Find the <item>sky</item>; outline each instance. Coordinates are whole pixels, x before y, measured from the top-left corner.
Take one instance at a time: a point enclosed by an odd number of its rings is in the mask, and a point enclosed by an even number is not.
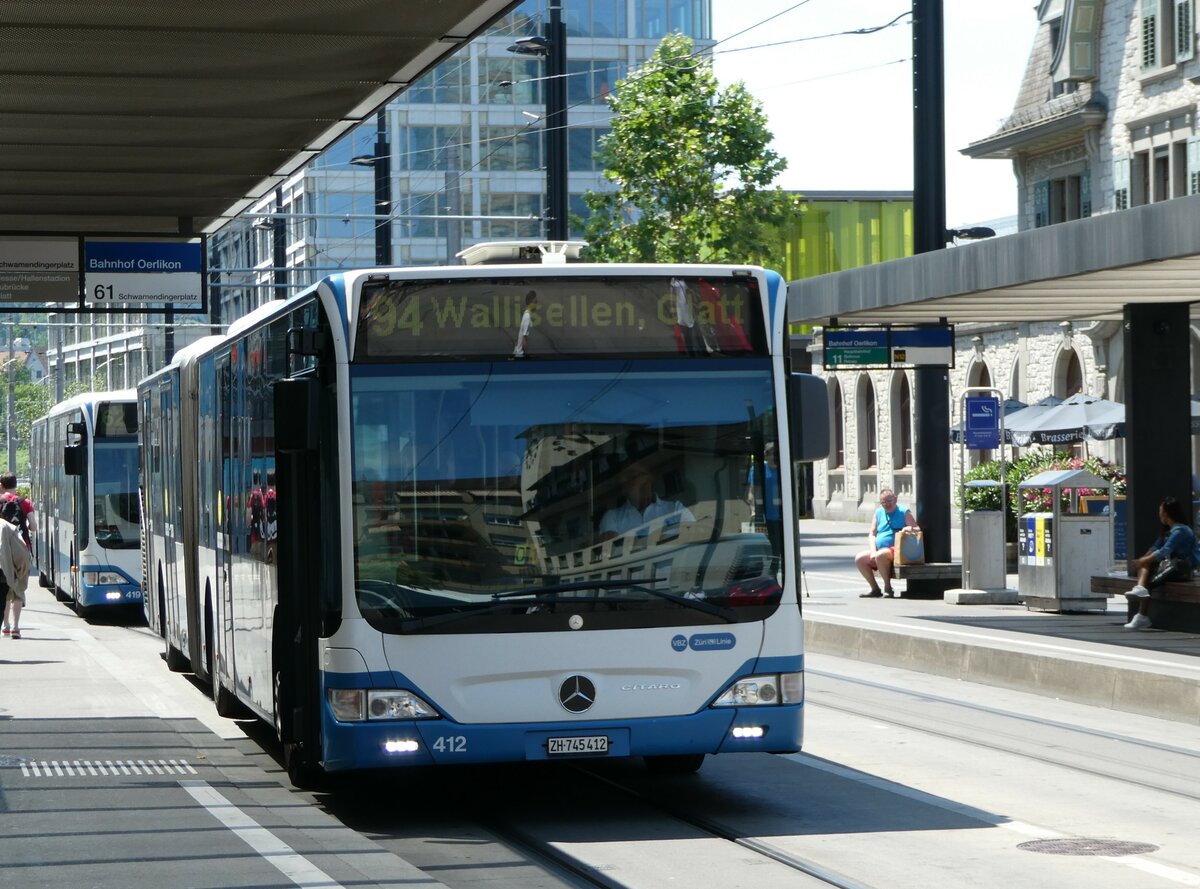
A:
[[[912,92],[910,16],[879,33],[798,41],[802,38],[886,24],[911,7],[911,0],[712,0],[715,73],[723,86],[740,80],[762,104],[775,138],[771,146],[789,162],[777,184],[797,190],[912,190]],[[1011,111],[1032,45],[1036,25],[1035,0],[944,0],[947,225],[956,227],[1015,215],[1017,195],[1010,160],[974,160],[961,155],[960,149],[995,132]]]

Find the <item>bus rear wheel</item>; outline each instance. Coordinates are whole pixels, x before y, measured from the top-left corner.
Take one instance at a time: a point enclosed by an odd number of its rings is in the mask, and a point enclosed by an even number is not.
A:
[[[679,754],[677,755],[667,755],[645,756],[644,760],[647,767],[650,771],[659,774],[671,774],[675,775],[692,774],[699,770],[705,760],[705,754]]]
[[[190,664],[188,658],[168,642],[166,645],[165,660],[168,668],[171,672],[184,672],[188,671]]]

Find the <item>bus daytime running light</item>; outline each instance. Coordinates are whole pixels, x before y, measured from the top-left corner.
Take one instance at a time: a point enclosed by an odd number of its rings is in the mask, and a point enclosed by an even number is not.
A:
[[[749,738],[753,739],[762,738],[765,733],[765,728],[761,726],[737,726],[733,728],[731,733],[734,738],[741,739]]]
[[[419,742],[414,739],[391,739],[384,742],[384,751],[389,754],[406,753],[411,753],[419,750]]]
[[[105,594],[105,600],[111,601],[120,600],[122,597],[122,593],[115,591],[110,591]]]

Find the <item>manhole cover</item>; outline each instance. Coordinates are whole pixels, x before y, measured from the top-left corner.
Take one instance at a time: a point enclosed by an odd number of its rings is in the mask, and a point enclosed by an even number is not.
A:
[[[1027,851],[1055,855],[1094,856],[1120,856],[1149,853],[1159,850],[1157,846],[1147,843],[1091,838],[1037,839],[1019,844],[1017,848]]]

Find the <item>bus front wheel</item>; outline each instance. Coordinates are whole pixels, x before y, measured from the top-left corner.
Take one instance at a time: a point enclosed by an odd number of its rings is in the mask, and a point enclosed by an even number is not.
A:
[[[293,785],[302,790],[319,790],[328,786],[328,775],[303,744],[283,739],[285,734],[283,722],[289,703],[290,690],[282,671],[276,670],[274,674],[273,688],[274,692],[274,721],[277,734],[281,742],[283,764]]]

